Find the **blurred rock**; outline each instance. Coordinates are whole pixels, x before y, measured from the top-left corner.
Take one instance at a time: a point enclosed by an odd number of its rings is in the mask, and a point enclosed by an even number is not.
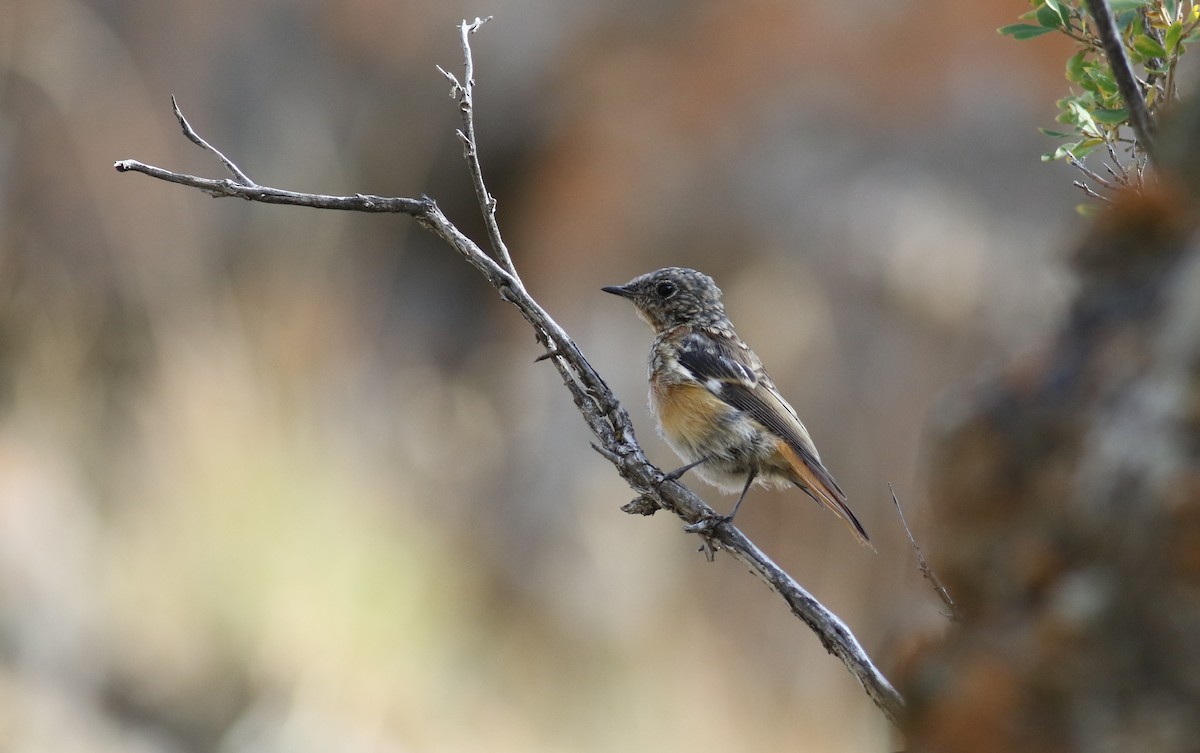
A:
[[[1058,332],[972,389],[944,411],[934,458],[932,489],[938,556],[933,564],[962,608],[962,622],[908,664],[900,681],[910,705],[908,750],[933,753],[1006,751],[1099,753],[1103,751],[1193,751],[1200,736],[1200,465],[1200,243],[1194,187],[1200,183],[1196,157],[1167,163],[1172,168],[1142,196],[1124,196],[1100,218],[1072,257],[1081,286]],[[1166,137],[1194,145],[1200,131],[1187,127]]]

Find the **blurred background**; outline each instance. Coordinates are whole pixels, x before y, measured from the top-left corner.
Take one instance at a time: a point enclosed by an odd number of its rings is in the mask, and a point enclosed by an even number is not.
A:
[[[484,238],[455,133],[459,114],[435,65],[460,69],[459,19],[495,15],[474,39],[480,151],[504,232],[530,290],[550,309],[630,408],[651,458],[668,469],[678,464],[644,410],[648,328],[600,287],[667,264],[696,266],[717,278],[732,316],[798,410],[880,551],[873,555],[798,491],[755,492],[738,519],[745,532],[847,622],[885,670],[946,623],[916,567],[887,493],[893,483],[919,539],[925,522],[922,437],[982,365],[1013,353],[1049,326],[1070,288],[1058,251],[1082,227],[1069,167],[1041,164],[1069,49],[1052,36],[1017,44],[994,31],[1029,8],[1023,0],[782,1],[304,0],[5,0],[0,9],[0,751],[412,751],[891,750],[899,741],[853,679],[771,593],[726,555],[707,564],[677,519],[619,513],[632,494],[602,458],[524,322],[460,260],[403,216],[364,216],[221,200],[111,168],[122,157],[221,178],[221,165],[181,137],[169,107],[173,93],[195,128],[262,184],[310,192],[432,196],[473,238]],[[721,510],[734,499],[693,487]]]

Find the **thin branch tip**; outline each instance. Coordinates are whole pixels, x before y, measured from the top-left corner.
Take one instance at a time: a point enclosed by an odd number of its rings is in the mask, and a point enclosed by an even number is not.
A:
[[[959,608],[933,569],[925,558],[913,535],[904,515],[900,501],[890,481],[888,485],[892,500],[917,561],[919,569],[925,579],[929,581],[935,592],[949,611],[947,618],[954,623],[959,620]]]
[[[596,452],[614,464],[620,462],[620,455],[601,444],[594,442],[590,443],[590,445]]]
[[[239,184],[250,187],[259,186],[231,160],[197,133],[183,114],[175,96],[171,95],[172,110],[186,138],[204,150],[210,152],[219,159],[228,172],[234,177]]]
[[[477,31],[486,23],[492,20],[494,16],[491,15],[481,18],[477,16],[473,21],[469,23],[464,19],[461,28],[466,32],[473,33]]]
[[[451,88],[449,94],[450,98],[456,100],[461,99],[463,88],[457,77],[452,73],[438,65],[436,65],[437,70],[451,83]]]
[[[473,56],[469,37],[493,16],[477,17],[472,23],[465,20],[460,23],[461,43],[463,55],[463,74],[460,85],[455,89],[463,126],[455,134],[463,145],[464,155],[483,217],[493,257],[512,279],[519,281],[519,276],[503,238],[495,214],[495,201],[486,187],[479,158],[474,115],[473,96],[475,81]]]

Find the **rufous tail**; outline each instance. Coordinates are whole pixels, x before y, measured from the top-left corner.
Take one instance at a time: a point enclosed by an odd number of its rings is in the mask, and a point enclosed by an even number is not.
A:
[[[862,544],[877,552],[863,526],[845,502],[845,496],[837,486],[823,466],[816,472],[793,451],[788,448],[791,455],[793,476],[791,480],[817,502],[831,511],[848,526]],[[829,478],[829,484],[824,480]]]

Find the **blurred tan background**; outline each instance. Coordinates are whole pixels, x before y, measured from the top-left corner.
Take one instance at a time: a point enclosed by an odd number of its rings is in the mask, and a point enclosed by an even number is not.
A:
[[[873,556],[798,491],[756,493],[738,519],[745,531],[846,621],[886,669],[921,635],[944,627],[887,497],[892,481],[919,536],[924,522],[922,436],[954,387],[1046,328],[1070,286],[1056,253],[1080,228],[1069,169],[1041,164],[1067,49],[1052,38],[1018,45],[994,32],[1029,7],[1022,0],[826,3],[774,0],[546,1],[5,0],[0,8],[0,751],[414,751],[889,750],[899,742],[855,682],[775,597],[725,555],[708,565],[675,519],[620,514],[631,493],[588,445],[589,435],[525,325],[466,265],[404,217],[362,216],[226,201],[111,169],[121,157],[222,178],[221,165],[180,137],[168,104],[173,93],[196,128],[262,184],[313,192],[432,196],[473,237],[483,238],[455,131],[458,113],[434,64],[459,68],[458,19],[495,15],[475,39],[481,155],[507,238],[528,283],[630,407],[651,457],[668,469],[677,465],[644,411],[647,328],[599,287],[669,263],[698,267],[717,277],[734,320],[801,413],[880,551]],[[734,500],[694,487],[721,510]]]

